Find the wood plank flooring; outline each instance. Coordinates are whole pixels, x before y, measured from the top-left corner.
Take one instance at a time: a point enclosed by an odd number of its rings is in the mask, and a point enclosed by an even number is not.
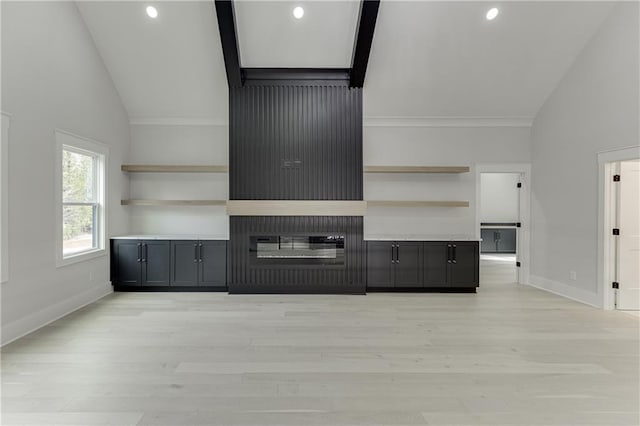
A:
[[[479,294],[370,294],[366,296],[243,296],[218,293],[116,293],[3,348],[2,355],[2,425],[12,425],[490,425],[639,425],[639,318],[619,312],[600,311],[548,293],[514,284],[514,267],[498,261],[483,261]]]

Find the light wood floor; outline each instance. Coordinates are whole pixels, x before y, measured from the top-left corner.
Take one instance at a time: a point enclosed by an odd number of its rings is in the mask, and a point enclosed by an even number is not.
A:
[[[118,293],[104,299],[2,349],[2,419],[4,425],[393,425],[455,424],[474,425],[639,425],[639,319],[623,313],[601,311],[544,292],[513,284],[513,267],[500,262],[483,261],[481,287],[478,294],[370,294],[366,296],[232,296],[216,293]]]

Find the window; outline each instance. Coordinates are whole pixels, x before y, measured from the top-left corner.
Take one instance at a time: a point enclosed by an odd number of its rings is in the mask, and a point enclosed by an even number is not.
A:
[[[59,234],[58,261],[59,265],[63,265],[99,255],[104,254],[105,250],[104,241],[105,237],[105,207],[104,203],[105,185],[105,168],[107,151],[104,145],[63,132],[57,130],[56,135],[59,154],[58,176],[60,200],[59,219]]]

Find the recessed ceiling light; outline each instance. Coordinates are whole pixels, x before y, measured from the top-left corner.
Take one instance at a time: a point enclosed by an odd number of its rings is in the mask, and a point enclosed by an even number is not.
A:
[[[158,12],[156,8],[152,6],[148,6],[146,9],[146,12],[149,17],[154,19],[157,18],[158,14]]]
[[[487,12],[486,17],[486,19],[489,20],[493,20],[497,17],[499,13],[499,9],[497,8],[492,8]]]
[[[304,14],[304,10],[302,7],[298,6],[293,9],[293,15],[296,19],[300,19],[302,18]]]

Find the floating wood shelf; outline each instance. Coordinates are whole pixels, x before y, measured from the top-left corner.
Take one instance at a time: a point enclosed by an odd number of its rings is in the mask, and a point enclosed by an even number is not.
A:
[[[439,173],[443,174],[466,173],[470,171],[469,166],[364,166],[364,173]]]
[[[127,172],[150,173],[219,173],[228,172],[228,165],[144,165],[126,164],[121,166],[121,170]]]
[[[127,199],[121,201],[121,205],[144,206],[227,206],[227,215],[234,216],[365,216],[368,207],[469,207],[469,201],[411,201],[389,200],[351,201],[327,200],[202,200],[164,200],[142,199]]]
[[[367,201],[367,205],[373,207],[469,207],[469,201],[399,201],[377,200],[370,200],[372,201]]]
[[[229,200],[227,203],[227,214],[231,216],[364,216],[366,213],[366,201],[314,200]]]
[[[121,205],[144,206],[222,206],[226,205],[226,200],[163,200],[141,199],[128,199],[126,200],[121,200]]]

